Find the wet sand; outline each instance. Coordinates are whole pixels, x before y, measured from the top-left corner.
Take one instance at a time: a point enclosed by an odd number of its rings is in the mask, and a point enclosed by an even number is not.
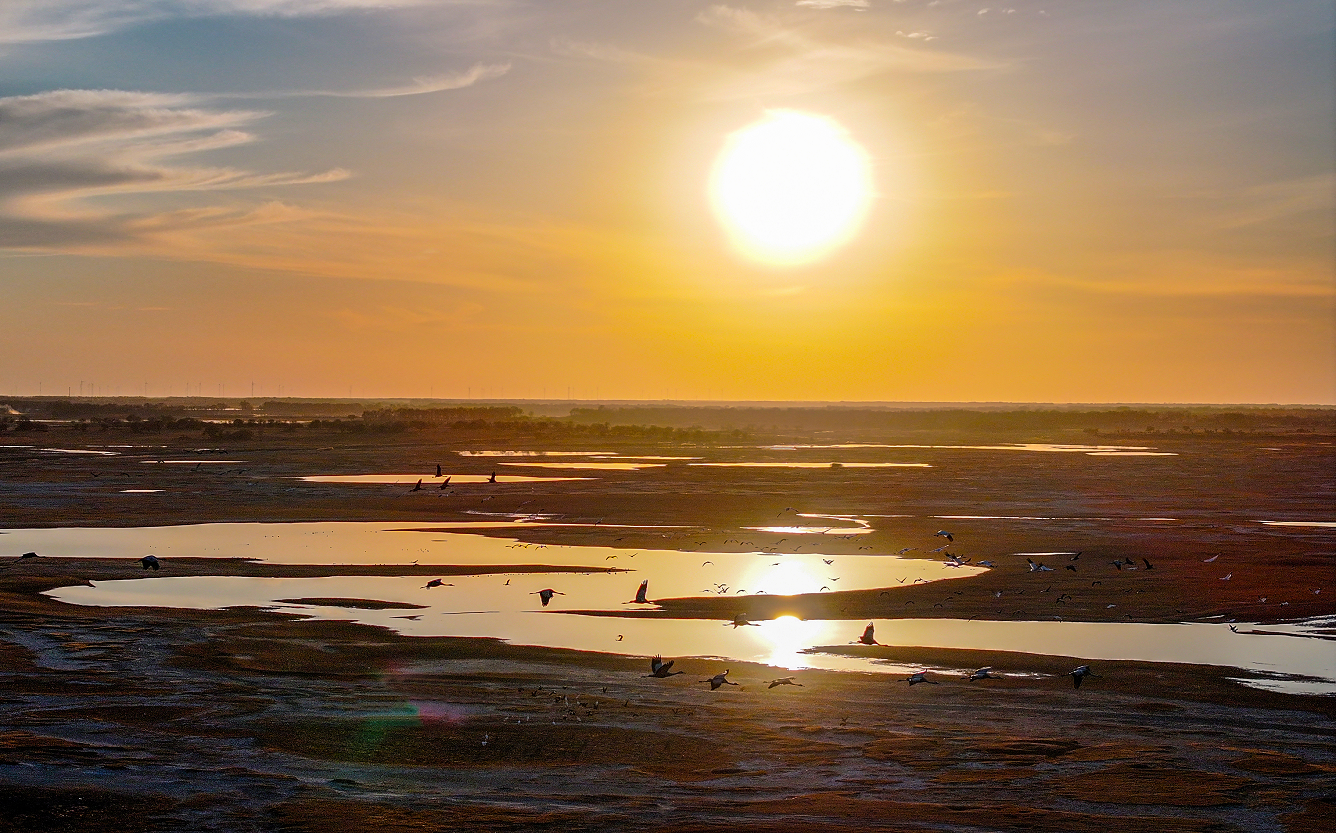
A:
[[[533,648],[480,639],[402,637],[384,630],[246,608],[217,611],[79,607],[51,601],[39,591],[73,582],[155,576],[127,560],[46,557],[12,562],[0,534],[0,805],[0,831],[567,829],[1305,831],[1330,827],[1336,783],[1336,698],[1273,693],[1231,683],[1233,668],[1104,661],[1078,690],[1067,675],[1083,658],[903,647],[842,646],[838,649],[915,665],[998,668],[1008,676],[975,682],[929,674],[939,685],[909,685],[894,676],[777,669],[729,662],[729,685],[712,692],[702,680],[725,669],[720,661],[674,657],[678,677],[650,679],[648,659]],[[1332,613],[1336,584],[1332,530],[1268,528],[1260,520],[1330,520],[1332,451],[1310,439],[1277,456],[1244,439],[1232,444],[1176,440],[1181,457],[1132,461],[1052,455],[912,453],[932,469],[774,470],[670,466],[636,472],[601,472],[594,481],[473,486],[443,495],[386,487],[297,483],[300,475],[448,468],[484,474],[491,461],[448,456],[439,437],[330,447],[329,441],[229,443],[226,459],[246,459],[245,467],[140,466],[111,456],[7,454],[0,522],[5,527],[166,524],[227,520],[378,520],[420,526],[479,517],[468,512],[543,512],[600,526],[526,528],[524,539],[539,543],[724,550],[750,544],[785,551],[812,538],[738,530],[793,521],[793,511],[880,515],[873,534],[820,541],[830,551],[925,549],[937,528],[954,532],[957,552],[1009,566],[959,583],[801,597],[661,600],[660,616],[768,618],[781,612],[852,619],[930,616],[1088,621],[1190,621],[1215,616],[1265,623]],[[465,575],[477,567],[272,565],[234,559],[172,558],[171,575]],[[1058,556],[1038,557],[1058,568],[1032,587],[1018,552],[1082,551],[1071,572]],[[640,445],[623,452],[723,458],[737,451]],[[533,448],[532,438],[478,437],[470,448]],[[1069,518],[1057,521],[941,519],[940,514]],[[691,524],[682,530],[631,530],[612,524]],[[1117,570],[1112,560],[1134,558],[1139,571]],[[121,494],[131,488],[164,488],[159,494]],[[790,675],[802,686],[767,684]]]

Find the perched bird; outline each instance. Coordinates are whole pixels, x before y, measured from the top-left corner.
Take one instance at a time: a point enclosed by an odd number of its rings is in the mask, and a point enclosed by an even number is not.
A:
[[[666,678],[670,676],[685,673],[681,671],[671,671],[674,661],[663,662],[661,655],[657,655],[651,659],[651,674],[645,676],[657,678]],[[622,640],[620,634],[618,641]]]
[[[874,624],[870,622],[863,631],[862,635],[858,638],[857,643],[867,645],[879,645],[880,643],[876,642],[874,635]]]
[[[723,685],[729,685],[738,686],[739,684],[727,680],[726,675],[730,672],[726,670],[708,679],[699,681],[700,682],[709,682],[712,691],[717,689]]]
[[[1082,665],[1068,673],[1073,678],[1074,688],[1079,689],[1085,676],[1094,677],[1100,676],[1093,673],[1089,665]]]
[[[772,689],[778,686],[785,685],[792,685],[802,687],[803,685],[794,681],[795,677],[786,677],[770,681],[767,687],[768,689]]]
[[[160,563],[156,556],[149,554],[140,559],[140,562],[145,570],[151,569],[155,571],[160,570]]]
[[[926,672],[921,671],[914,673],[903,681],[908,682],[911,687],[917,683],[940,684],[935,681],[930,680],[926,678]]]
[[[565,593],[548,588],[530,593],[530,595],[539,595],[541,600],[542,606],[546,607],[549,603],[554,595],[565,595]]]
[[[443,586],[455,586],[450,583],[445,583],[442,579],[439,578],[430,580],[422,589],[433,588]]]
[[[983,667],[967,675],[968,681],[975,681],[983,679],[996,679],[996,677],[990,673],[992,669],[991,667]]]
[[[641,581],[635,597],[632,601],[626,603],[635,603],[644,604],[648,603],[647,595],[648,579]]]
[[[415,486],[410,490],[414,492],[422,490],[422,479],[419,479],[415,485]]]
[[[942,537],[947,538],[948,542],[952,542],[953,538],[952,534],[944,530],[940,530],[934,533],[934,537]]]
[[[732,627],[736,629],[736,628],[744,626],[759,626],[759,623],[750,621],[748,616],[745,612],[736,614],[731,623]]]

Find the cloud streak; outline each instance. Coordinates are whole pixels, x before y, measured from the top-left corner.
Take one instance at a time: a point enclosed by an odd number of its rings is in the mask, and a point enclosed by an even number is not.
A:
[[[6,0],[0,7],[0,44],[33,43],[88,38],[163,19],[223,15],[239,15],[285,17],[328,15],[351,11],[390,9],[426,5],[430,0],[114,0]]]
[[[232,190],[325,183],[348,177],[341,168],[316,173],[255,171],[182,162],[193,154],[249,143],[255,136],[241,128],[268,115],[258,111],[213,109],[197,105],[192,97],[116,90],[59,90],[35,95],[0,98],[0,227],[0,246],[11,248],[42,248],[132,240],[150,228],[173,224],[169,216],[153,220],[154,215],[91,207],[89,198],[152,193]],[[217,217],[208,211],[177,215],[177,221],[198,225]]]

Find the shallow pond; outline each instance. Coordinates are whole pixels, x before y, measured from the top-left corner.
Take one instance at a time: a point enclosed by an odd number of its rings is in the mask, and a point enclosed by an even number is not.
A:
[[[735,627],[732,622],[578,614],[577,610],[616,612],[652,609],[653,598],[764,593],[778,595],[893,586],[914,581],[965,580],[981,569],[882,555],[722,553],[551,546],[463,533],[468,528],[532,525],[500,518],[467,523],[404,526],[367,523],[213,524],[149,528],[10,530],[0,537],[4,550],[58,555],[138,558],[150,551],[164,559],[163,575],[142,579],[138,563],[127,564],[127,579],[51,590],[52,597],[73,604],[216,608],[252,604],[317,617],[381,625],[409,635],[494,637],[524,644],[637,655],[700,656],[761,662],[784,668],[901,672],[904,668],[867,657],[826,654],[819,647],[850,644],[862,631],[866,620],[802,621],[788,617]],[[1252,672],[1246,683],[1302,693],[1336,693],[1336,642],[1307,636],[1332,622],[1269,626],[1260,634],[1251,625],[1017,622],[910,619],[875,621],[877,641],[892,645],[1011,651],[1079,657],[1094,661],[1119,659],[1229,666]],[[379,564],[432,563],[478,565],[550,564],[571,568],[569,573],[452,576],[443,587],[425,588],[426,577],[343,577],[288,579],[236,577],[171,577],[173,556],[245,557],[280,563]],[[361,598],[402,605],[376,611],[349,606]],[[648,605],[631,603],[640,581],[649,580]],[[536,593],[549,588],[557,591],[546,608]],[[611,566],[625,572],[589,573],[581,568]]]

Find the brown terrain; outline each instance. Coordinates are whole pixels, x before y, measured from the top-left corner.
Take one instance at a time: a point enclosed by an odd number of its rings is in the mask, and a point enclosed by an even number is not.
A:
[[[832,649],[911,664],[1008,670],[1004,678],[911,686],[895,675],[797,671],[730,662],[730,685],[713,692],[700,681],[720,671],[718,660],[675,658],[680,677],[649,679],[647,658],[528,647],[484,639],[404,637],[383,629],[240,608],[221,611],[80,607],[52,601],[40,591],[91,580],[158,577],[120,559],[18,557],[0,540],[0,831],[441,831],[445,830],[1328,831],[1336,817],[1336,697],[1271,692],[1239,685],[1237,669],[1105,660],[1078,690],[1067,674],[1082,658],[855,644]],[[735,615],[854,619],[925,617],[1160,622],[1236,619],[1252,627],[1336,613],[1336,529],[1264,526],[1259,520],[1336,520],[1336,448],[1325,434],[1097,435],[1046,430],[980,434],[917,431],[891,435],[778,432],[662,440],[614,436],[534,437],[521,428],[411,431],[374,436],[310,431],[205,441],[197,434],[54,429],[39,434],[6,433],[0,453],[0,528],[132,526],[227,521],[381,520],[416,528],[475,517],[471,511],[549,513],[592,524],[686,525],[670,533],[582,526],[522,529],[528,542],[729,551],[742,528],[792,522],[792,512],[875,516],[872,534],[821,542],[832,552],[892,552],[948,527],[975,561],[1019,552],[1082,551],[1077,571],[1054,570],[1049,594],[1018,594],[1002,569],[954,582],[814,596],[669,599],[642,615],[728,619]],[[485,449],[592,450],[726,460],[903,460],[934,468],[747,469],[672,465],[639,471],[576,472],[590,480],[463,486],[445,493],[394,486],[302,484],[297,475],[380,472],[537,473],[454,452]],[[920,445],[1052,442],[1150,446],[1179,456],[1125,458],[1066,453],[865,448],[767,451],[754,445],[870,440]],[[459,565],[368,567],[270,564],[204,557],[172,559],[164,575],[434,575],[474,572]],[[192,467],[40,450],[150,441],[164,458],[198,456],[205,445],[245,464]],[[784,536],[749,531],[748,541],[782,550]],[[935,516],[1018,516],[1061,520],[1003,522]],[[164,489],[157,495],[122,494],[125,488]],[[791,673],[800,685],[766,685]],[[1136,572],[1109,566],[1132,558]]]

